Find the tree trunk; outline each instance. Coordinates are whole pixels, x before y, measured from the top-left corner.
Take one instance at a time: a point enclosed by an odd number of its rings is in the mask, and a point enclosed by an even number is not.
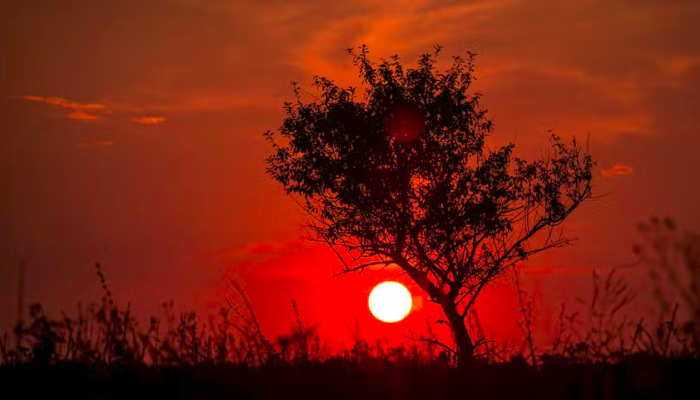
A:
[[[463,318],[458,311],[454,299],[450,298],[443,293],[433,284],[428,279],[426,274],[421,272],[408,262],[405,258],[399,254],[393,256],[394,262],[402,268],[432,299],[440,304],[450,325],[457,348],[458,366],[462,367],[470,364],[474,357],[474,346]]]
[[[447,301],[442,304],[443,310],[449,323],[455,340],[457,356],[458,367],[463,367],[471,363],[474,358],[474,346],[470,336],[464,319],[457,310],[456,306],[452,303]]]

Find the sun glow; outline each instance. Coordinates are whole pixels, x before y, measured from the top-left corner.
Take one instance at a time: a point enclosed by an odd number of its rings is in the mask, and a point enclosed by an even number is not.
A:
[[[379,283],[370,293],[368,302],[371,313],[378,319],[384,322],[391,323],[400,321],[406,317],[410,311],[412,304],[412,300],[411,295],[407,288],[398,282],[390,281]]]

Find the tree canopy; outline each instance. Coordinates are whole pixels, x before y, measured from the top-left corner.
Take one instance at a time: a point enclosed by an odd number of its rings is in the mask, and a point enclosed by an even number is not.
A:
[[[405,271],[442,309],[454,335],[457,355],[461,361],[472,358],[475,347],[465,320],[481,290],[533,254],[569,243],[557,227],[591,194],[592,160],[586,149],[574,140],[569,144],[552,134],[550,151],[542,159],[528,161],[515,157],[512,143],[490,151],[485,140],[494,127],[480,101],[481,95],[470,90],[473,81],[475,55],[469,52],[466,58],[454,57],[450,66],[442,72],[435,67],[441,48],[420,57],[416,68],[405,68],[397,55],[376,64],[371,61],[366,46],[358,50],[348,49],[362,81],[362,91],[354,87],[341,88],[328,78],[316,76],[313,84],[319,96],[308,102],[303,100],[298,85],[294,84],[296,100],[285,104],[286,117],[278,132],[265,132],[274,152],[267,159],[269,173],[286,188],[287,193],[297,197],[309,216],[308,223],[317,236],[332,247],[346,250],[341,258],[345,272],[358,271],[371,265],[395,264]]]

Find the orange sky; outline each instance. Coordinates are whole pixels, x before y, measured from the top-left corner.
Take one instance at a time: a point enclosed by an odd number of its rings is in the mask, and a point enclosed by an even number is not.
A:
[[[438,43],[444,47],[444,58],[471,50],[479,53],[477,87],[496,124],[496,141],[515,140],[524,155],[537,154],[551,128],[562,135],[590,136],[592,153],[599,163],[594,185],[597,198],[578,211],[566,228],[570,235],[580,238],[575,247],[533,258],[525,283],[540,302],[543,327],[558,303],[588,289],[591,268],[613,266],[630,261],[636,223],[654,215],[670,215],[689,228],[700,230],[700,185],[694,175],[700,170],[700,111],[700,2],[689,0],[583,0],[381,1],[69,0],[61,1],[17,0],[0,2],[0,236],[0,327],[14,319],[17,265],[23,257],[27,263],[27,301],[43,301],[55,310],[98,299],[101,292],[91,264],[102,261],[114,295],[150,312],[167,300],[202,310],[219,300],[223,272],[241,275],[266,327],[277,334],[292,325],[291,298],[297,299],[302,312],[335,337],[349,339],[348,328],[356,316],[381,334],[386,327],[372,325],[365,302],[372,284],[392,274],[331,279],[336,261],[330,251],[299,241],[301,219],[293,204],[265,173],[266,145],[261,134],[280,125],[283,101],[290,99],[292,79],[307,87],[316,73],[346,84],[357,84],[356,73],[343,49],[366,43],[375,58],[399,53],[408,64]],[[504,317],[514,307],[512,292],[501,291],[484,300],[493,326],[515,326]]]

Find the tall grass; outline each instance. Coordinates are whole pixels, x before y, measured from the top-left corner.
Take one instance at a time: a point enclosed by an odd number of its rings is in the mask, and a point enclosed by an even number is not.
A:
[[[64,362],[98,365],[163,365],[180,366],[237,364],[255,367],[274,365],[306,365],[340,361],[355,364],[373,364],[389,362],[411,365],[455,366],[454,353],[437,339],[428,323],[427,334],[405,336],[411,340],[407,344],[392,346],[381,340],[371,343],[357,338],[350,348],[331,353],[321,340],[314,325],[304,320],[295,302],[291,304],[297,317],[292,333],[271,339],[262,332],[251,303],[242,287],[234,279],[226,278],[231,289],[217,316],[203,319],[193,312],[174,313],[173,302],[163,303],[162,316],[152,316],[145,323],[134,318],[129,304],[124,308],[117,307],[101,266],[97,263],[94,268],[104,294],[100,302],[78,307],[73,316],[62,312],[59,318],[50,318],[39,303],[31,305],[28,322],[18,322],[15,330],[0,337],[0,365],[49,365]],[[511,361],[538,366],[556,363],[578,364],[619,363],[641,354],[656,357],[700,359],[700,236],[682,232],[670,221],[654,219],[640,228],[645,241],[634,249],[640,260],[640,267],[649,267],[659,311],[656,318],[631,318],[636,295],[622,276],[614,270],[602,275],[593,271],[593,291],[589,298],[579,298],[578,305],[583,311],[568,312],[566,306],[561,306],[555,337],[550,346],[539,350],[534,346],[532,303],[521,289],[519,275],[515,276],[525,346],[519,352],[506,346],[499,346],[488,340],[476,314],[472,314],[469,321],[477,344],[484,350],[478,355],[484,363]]]
[[[623,362],[630,357],[644,355],[654,357],[677,358],[699,360],[700,353],[700,235],[689,232],[680,232],[673,220],[653,218],[647,223],[640,224],[639,228],[643,242],[634,246],[633,251],[639,259],[633,268],[647,268],[654,288],[652,298],[657,304],[657,314],[643,317],[632,317],[637,293],[631,289],[627,281],[614,268],[602,276],[593,270],[593,292],[589,299],[578,298],[577,302],[584,307],[584,312],[567,313],[565,305],[561,306],[556,336],[549,351],[542,356],[543,361],[563,360],[576,363]]]
[[[96,264],[95,269],[103,290],[101,301],[84,306],[80,304],[72,317],[63,311],[58,319],[49,317],[40,304],[31,304],[28,323],[18,322],[11,334],[5,333],[0,340],[0,366],[28,364],[49,366],[58,363],[76,363],[92,365],[165,366],[182,366],[236,364],[254,367],[273,365],[296,365],[320,363],[332,360],[354,363],[369,363],[378,361],[417,363],[434,362],[438,359],[434,347],[424,344],[392,346],[378,339],[374,345],[358,338],[350,347],[331,354],[317,333],[315,326],[303,319],[295,301],[291,303],[297,319],[292,333],[270,340],[261,330],[251,303],[242,287],[235,280],[227,278],[231,290],[217,316],[205,321],[191,310],[176,315],[172,301],[163,303],[161,317],[151,316],[144,325],[133,316],[129,305],[121,309],[114,300],[101,266]]]

